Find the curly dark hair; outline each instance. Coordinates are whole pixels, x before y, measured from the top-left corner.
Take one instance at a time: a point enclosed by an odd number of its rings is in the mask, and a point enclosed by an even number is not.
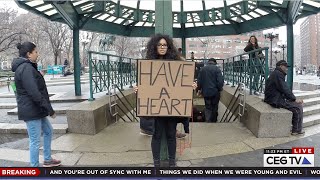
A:
[[[147,44],[147,49],[146,58],[149,59],[158,59],[160,58],[157,51],[157,46],[159,42],[161,39],[165,39],[167,43],[167,51],[163,58],[164,59],[168,59],[181,60],[181,59],[177,50],[173,43],[173,40],[168,35],[158,34],[153,35]]]
[[[251,35],[248,41],[249,44],[250,42],[251,37],[254,37],[256,42],[255,43],[257,47],[259,47],[258,42],[258,40],[255,35]]]

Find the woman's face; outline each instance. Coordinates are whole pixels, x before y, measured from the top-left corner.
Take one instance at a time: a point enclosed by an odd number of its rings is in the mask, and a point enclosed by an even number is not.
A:
[[[251,37],[250,40],[251,43],[255,44],[256,42],[256,41],[255,37]]]
[[[30,54],[28,51],[27,55],[29,60],[35,63],[37,62],[38,55],[39,56],[36,47]]]
[[[158,55],[163,56],[167,53],[167,49],[168,49],[167,43],[165,39],[162,39],[158,42],[157,47],[157,51]]]

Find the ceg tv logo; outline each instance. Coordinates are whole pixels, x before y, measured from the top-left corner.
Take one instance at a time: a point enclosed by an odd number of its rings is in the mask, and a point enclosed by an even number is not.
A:
[[[291,149],[264,149],[264,167],[314,167],[314,147],[294,147]]]

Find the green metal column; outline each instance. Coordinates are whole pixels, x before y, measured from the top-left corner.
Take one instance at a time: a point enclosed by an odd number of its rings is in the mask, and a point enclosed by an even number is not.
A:
[[[159,33],[168,35],[172,37],[173,35],[173,30],[172,25],[173,27],[172,10],[172,0],[156,0],[155,3],[155,33]],[[160,159],[163,160],[167,160],[168,158],[168,151],[167,144],[165,136],[165,132],[162,132],[161,149]]]
[[[186,38],[184,37],[180,38],[182,39],[182,53],[183,57],[187,58],[186,57]]]
[[[184,58],[187,58],[186,53],[186,45],[185,30],[185,23],[180,23],[181,27],[182,36],[181,40],[182,38],[182,54]],[[180,12],[182,13],[184,12],[184,8],[183,1],[181,0],[180,3]],[[183,19],[181,15],[181,22],[183,22]]]
[[[75,28],[73,28],[73,47],[74,65],[74,77],[75,91],[75,95],[77,96],[81,96],[81,84],[80,80],[81,70],[80,60],[79,45],[79,29]]]
[[[287,24],[287,58],[288,64],[292,67],[289,67],[287,77],[287,82],[290,88],[292,89],[293,87],[293,76],[294,58],[294,40],[293,27],[293,23],[289,21]]]
[[[168,35],[172,37],[173,35],[173,30],[172,25],[173,27],[172,10],[172,0],[156,0],[155,3],[155,33],[160,33]]]

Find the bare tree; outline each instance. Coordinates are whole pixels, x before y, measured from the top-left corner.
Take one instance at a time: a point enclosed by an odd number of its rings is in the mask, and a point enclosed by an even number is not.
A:
[[[87,48],[89,50],[91,50],[92,46],[97,43],[97,42],[102,36],[103,35],[98,33],[92,32],[87,32],[87,36],[86,39],[90,41],[89,42]]]
[[[39,28],[41,21],[38,20],[42,18],[31,13],[27,13],[19,16],[16,18],[16,22],[22,26],[25,29],[26,35],[22,37],[23,41],[29,41],[34,43],[37,47],[38,52],[40,56],[39,55],[38,60],[45,68],[48,64],[52,64],[53,54],[52,54],[48,36]],[[32,26],[29,25],[32,24]]]
[[[95,45],[99,44],[98,43],[98,39],[99,40],[101,36],[102,38],[102,34],[97,33],[93,32],[89,32],[83,31],[85,32],[81,32],[80,40],[82,47],[82,53],[80,53],[82,61],[84,66],[87,66],[88,64],[88,63],[87,59],[86,54],[88,50],[96,51],[97,49]]]
[[[51,43],[52,50],[54,57],[54,64],[57,65],[58,63],[58,56],[60,56],[60,60],[59,64],[62,64],[61,59],[61,53],[66,44],[66,42],[70,45],[69,43],[71,42],[68,42],[73,40],[69,38],[72,37],[71,32],[71,31],[68,26],[61,23],[47,21],[47,20],[42,19],[41,26],[41,30],[46,33],[49,39],[50,45]]]
[[[69,38],[67,38],[63,44],[63,48],[65,53],[64,58],[68,59],[69,61],[70,67],[73,61],[73,36],[70,35]]]
[[[121,36],[117,36],[115,41],[114,44],[115,50],[117,55],[122,57],[124,56],[128,56],[133,54],[134,50],[136,47],[132,38],[125,37]]]
[[[145,38],[135,38],[135,40],[137,47],[136,46],[137,50],[137,57],[135,58],[145,58],[146,56],[146,52],[147,40],[149,39]]]
[[[15,19],[17,16],[17,11],[13,9],[4,7],[0,7],[0,53],[12,48],[15,48],[16,44],[21,41],[22,37],[25,33],[26,32],[22,29],[18,29],[16,28],[17,24],[15,23]]]

